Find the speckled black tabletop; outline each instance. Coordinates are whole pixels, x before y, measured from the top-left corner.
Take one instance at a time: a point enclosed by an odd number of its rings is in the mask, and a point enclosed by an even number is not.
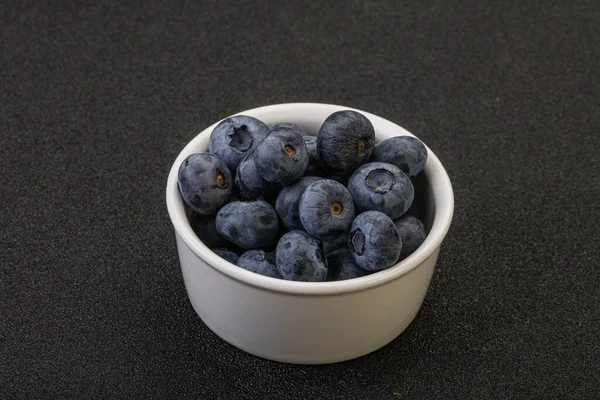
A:
[[[600,3],[591,1],[509,2],[477,1],[378,2],[374,1],[274,3],[245,1],[175,2],[149,1],[140,6],[102,1],[88,3],[22,1],[0,4],[0,399],[85,398],[246,399],[592,399],[600,394],[600,248],[599,244],[600,152]],[[262,105],[298,101],[333,103],[362,109],[396,122],[421,138],[444,163],[455,188],[456,212],[425,301],[413,325],[386,347],[360,359],[328,366],[289,366],[252,357],[218,339],[199,319],[187,300],[163,193],[169,168],[182,147],[203,128],[228,115]]]

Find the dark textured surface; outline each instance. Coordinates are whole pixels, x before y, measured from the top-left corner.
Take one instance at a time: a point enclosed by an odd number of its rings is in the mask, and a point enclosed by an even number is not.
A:
[[[589,399],[599,396],[600,242],[598,223],[600,127],[600,6],[595,2],[471,2],[350,2],[323,7],[317,2],[268,8],[248,2],[144,2],[143,8],[100,1],[84,7],[57,2],[1,2],[0,10],[0,398],[123,398],[424,399],[532,398]],[[420,137],[443,160],[455,187],[456,212],[424,305],[416,320],[398,339],[374,354],[342,364],[316,367],[283,365],[249,356],[218,339],[196,316],[186,297],[164,199],[167,172],[179,151],[196,133],[224,116],[257,106],[296,100],[335,103],[367,110],[399,123]]]

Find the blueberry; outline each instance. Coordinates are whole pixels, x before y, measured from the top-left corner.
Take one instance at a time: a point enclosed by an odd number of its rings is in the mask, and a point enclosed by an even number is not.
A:
[[[297,125],[292,123],[284,122],[278,122],[280,123],[273,124],[268,127],[272,130],[274,130],[280,128],[282,128],[293,129],[297,131],[302,135],[306,135],[307,133],[301,128]]]
[[[396,219],[402,216],[409,208],[413,202],[414,194],[414,190],[411,181],[408,176],[397,167],[391,164],[377,162],[373,162],[364,165],[357,169],[350,178],[347,187],[353,198],[357,214],[369,210],[381,211],[386,214],[392,219]]]
[[[270,201],[274,199],[277,191],[276,186],[261,178],[257,171],[254,159],[254,153],[250,153],[241,161],[237,169],[235,177],[235,184],[239,192],[241,199],[248,200],[264,199]]]
[[[193,210],[201,215],[207,215],[216,213],[219,209],[229,201],[231,196],[233,183],[230,171],[226,164],[215,155],[207,153],[195,153],[188,156],[181,164],[178,171],[178,186],[184,202]]]
[[[400,255],[400,258],[404,259],[414,252],[424,241],[427,235],[423,223],[415,217],[411,215],[406,215],[401,218],[394,221],[394,223],[400,235],[402,243],[402,247]]]
[[[283,279],[297,281],[308,281],[315,282],[326,281],[328,278],[328,271],[327,262],[320,242],[303,231],[291,231],[282,236],[277,245],[276,250],[276,263]]]
[[[314,136],[305,135],[303,136],[307,149],[309,157],[309,161],[305,171],[305,175],[321,176],[325,176],[326,174],[320,163],[320,160],[317,153],[317,138]]]
[[[236,264],[239,258],[237,254],[230,250],[225,248],[213,248],[211,250],[224,259],[228,261],[233,264]]]
[[[397,262],[401,251],[402,245],[401,239],[398,231],[392,220],[382,212],[376,211],[366,211],[356,217],[352,225],[348,242],[348,246],[357,265],[362,268],[368,271],[377,271],[385,269],[393,265]]]
[[[275,203],[275,208],[286,230],[290,231],[295,230],[303,230],[304,228],[300,220],[299,213],[299,208],[300,198],[302,194],[309,185],[323,178],[318,177],[306,176],[289,186],[284,187],[279,194]]]
[[[270,126],[271,130],[279,128],[286,128],[293,129],[300,133],[303,137],[306,145],[309,157],[309,161],[304,173],[305,176],[325,176],[326,172],[325,171],[320,164],[320,161],[318,157],[316,145],[317,140],[316,136],[312,136],[307,133],[301,128],[297,125],[290,123],[284,122],[280,122]]]
[[[277,268],[275,258],[275,253],[271,251],[257,250],[248,250],[240,256],[237,262],[238,266],[252,272],[254,272],[262,275],[280,279],[282,278],[281,274]]]
[[[238,202],[233,202],[226,205],[218,212],[216,219],[216,226],[218,233],[231,242],[244,249],[261,249],[272,248],[276,245],[279,234],[279,224],[277,213],[269,203],[259,200],[260,201]]]
[[[388,163],[395,165],[408,175],[413,176],[417,175],[424,169],[427,159],[427,150],[424,144],[417,138],[410,136],[397,136],[379,142],[376,146],[371,159],[372,161]]]
[[[306,231],[311,235],[322,240],[332,239],[348,232],[355,216],[353,200],[347,189],[341,183],[327,179],[321,179],[309,185],[305,190],[300,199],[299,208],[300,219]]]
[[[237,115],[225,119],[216,126],[211,133],[209,144],[209,152],[214,154],[225,161],[230,170],[234,172],[243,158],[259,145],[268,135],[270,131],[269,127],[258,119],[244,115]]]
[[[268,137],[262,141],[255,151],[254,156],[257,170],[260,176],[268,182],[275,184],[288,185],[300,179],[303,175],[309,160],[308,153],[303,137],[299,132],[291,128],[280,127],[272,130]]]
[[[334,112],[325,120],[320,129],[317,138],[317,152],[321,163],[327,171],[337,176],[349,176],[358,167],[368,161],[372,154],[375,146],[375,137],[373,125],[363,114],[350,110]]]
[[[368,275],[368,272],[361,268],[355,263],[351,252],[347,249],[339,249],[327,255],[328,268],[335,272],[331,274],[338,280],[343,280],[352,279]]]
[[[348,232],[333,238],[321,241],[326,255],[330,254],[334,251],[341,249],[347,249],[348,237]]]
[[[209,215],[203,216],[193,212],[189,219],[190,225],[198,237],[208,248],[227,248],[231,243],[229,242],[218,233],[216,229],[216,219],[215,215]]]

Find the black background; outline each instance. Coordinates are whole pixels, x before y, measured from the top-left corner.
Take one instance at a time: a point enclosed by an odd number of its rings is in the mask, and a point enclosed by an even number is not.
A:
[[[142,6],[97,1],[84,6],[63,2],[3,2],[0,6],[0,229],[0,398],[137,398],[412,399],[531,398],[590,399],[599,396],[600,320],[599,228],[600,2],[504,2],[503,1],[391,2],[367,1],[281,4],[245,1],[193,2],[148,1]],[[326,102],[363,109],[394,121],[420,137],[442,160],[454,185],[457,209],[424,305],[413,324],[387,347],[360,359],[328,366],[292,366],[254,358],[219,340],[196,316],[185,293],[164,196],[167,174],[180,149],[202,129],[225,116],[262,105],[294,101]]]

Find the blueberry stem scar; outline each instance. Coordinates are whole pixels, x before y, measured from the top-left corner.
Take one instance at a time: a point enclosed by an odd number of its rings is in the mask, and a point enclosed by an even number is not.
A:
[[[238,128],[233,126],[233,132],[228,135],[228,144],[232,147],[239,151],[243,152],[247,151],[251,148],[254,141],[252,135],[250,134],[246,125],[242,125]]]
[[[216,175],[216,179],[217,185],[221,188],[225,188],[227,187],[227,183],[224,175],[222,171],[219,170]]]
[[[352,245],[353,246],[355,251],[359,256],[363,254],[364,250],[365,242],[365,237],[362,231],[360,230],[356,230],[353,234],[351,239]]]
[[[287,154],[291,155],[295,155],[296,153],[296,151],[294,147],[290,145],[287,145],[284,147]]]
[[[379,193],[386,193],[390,191],[396,182],[392,173],[384,169],[377,169],[372,171],[367,175],[366,179],[366,183],[374,192]]]
[[[339,202],[336,202],[331,205],[331,212],[335,215],[339,215],[342,213],[343,209],[343,205]]]
[[[361,153],[365,151],[366,147],[365,141],[362,138],[359,142],[358,149]]]

